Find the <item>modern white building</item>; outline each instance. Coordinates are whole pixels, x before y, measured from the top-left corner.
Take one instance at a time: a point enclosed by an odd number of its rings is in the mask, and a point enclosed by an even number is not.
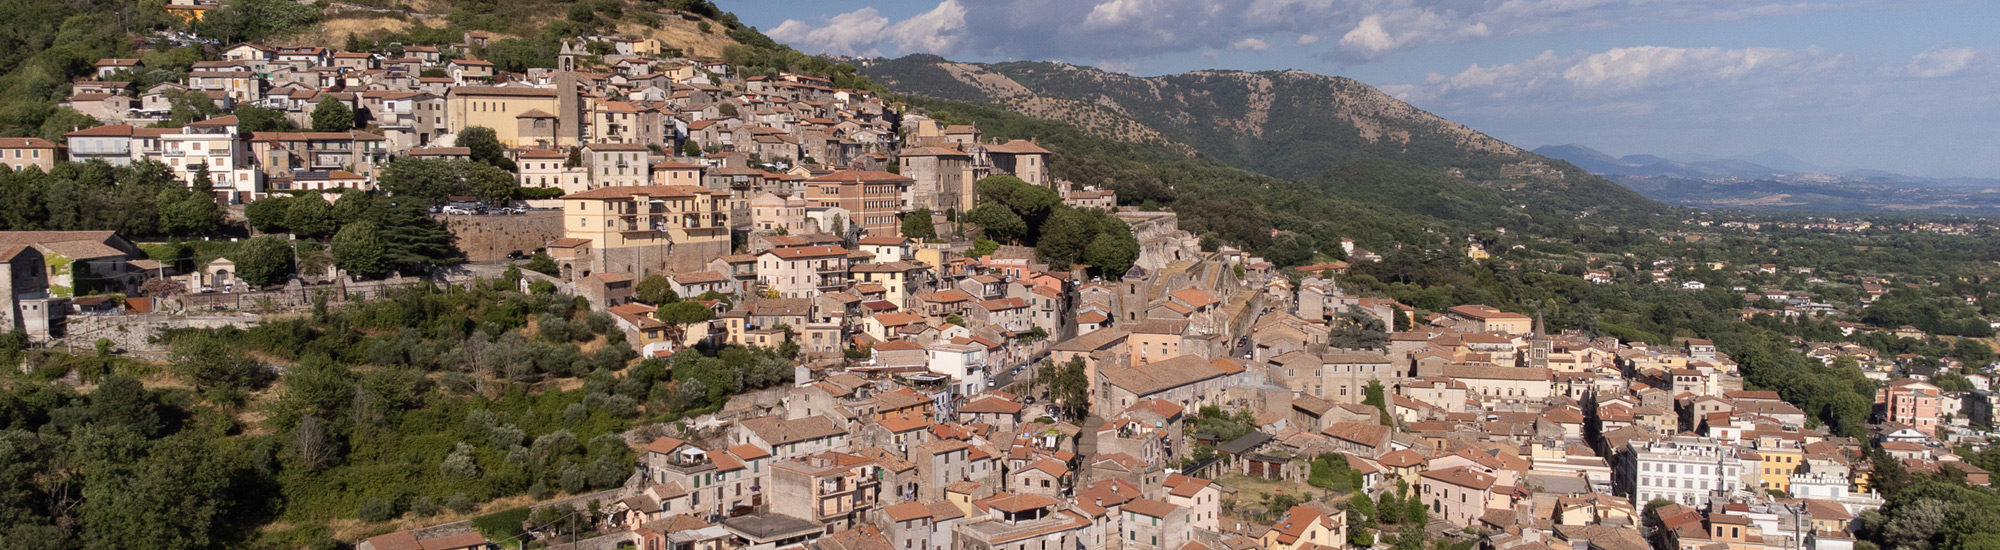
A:
[[[970,396],[984,391],[986,382],[989,376],[987,361],[987,349],[984,345],[940,342],[932,344],[926,348],[929,358],[929,371],[952,377],[954,388],[958,390],[959,395]]]
[[[159,160],[166,164],[181,181],[192,184],[200,167],[205,165],[216,196],[234,203],[253,201],[263,192],[262,174],[252,166],[245,142],[238,139],[237,119],[234,115],[190,123],[177,132],[160,136]]]

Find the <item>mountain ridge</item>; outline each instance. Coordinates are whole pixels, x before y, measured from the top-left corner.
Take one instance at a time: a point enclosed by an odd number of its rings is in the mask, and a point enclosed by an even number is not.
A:
[[[1016,61],[990,64],[958,62],[933,55],[913,55],[900,58],[856,60],[862,75],[900,94],[951,101],[996,104],[1029,116],[1050,115],[1027,107],[1055,103],[1089,111],[1121,129],[1122,136],[1101,130],[1092,132],[1100,137],[1129,141],[1140,135],[1254,172],[1291,180],[1312,178],[1356,160],[1383,159],[1432,169],[1498,192],[1507,205],[1545,205],[1579,219],[1597,215],[1617,223],[1636,223],[1666,211],[1666,206],[1560,160],[1548,158],[1411,105],[1357,80],[1296,70],[1264,71],[1204,70],[1172,75],[1140,77],[1058,62]]]

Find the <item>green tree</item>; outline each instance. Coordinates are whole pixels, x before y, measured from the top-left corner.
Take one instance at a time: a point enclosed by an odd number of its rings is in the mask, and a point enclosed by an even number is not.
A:
[[[123,427],[145,437],[155,437],[164,426],[159,404],[151,392],[135,379],[117,375],[109,375],[101,382],[97,390],[90,395],[89,417],[94,424]]]
[[[662,275],[651,275],[640,281],[635,287],[634,294],[636,300],[649,305],[660,306],[679,301],[680,297],[673,291],[671,281]]]
[[[294,271],[292,245],[281,237],[267,235],[253,238],[245,242],[235,251],[227,256],[235,265],[236,277],[251,285],[268,286],[282,284],[291,277]]]
[[[714,313],[708,307],[698,303],[689,301],[672,302],[655,310],[655,318],[667,325],[668,341],[678,346],[683,341],[682,336],[684,330],[687,325],[708,321],[714,317]]]
[[[996,203],[983,204],[967,213],[968,221],[982,228],[986,238],[997,241],[1018,242],[1027,236],[1027,225],[1024,219],[1004,204]]]
[[[81,532],[87,548],[141,547],[174,550],[193,550],[217,546],[233,513],[239,512],[235,494],[236,462],[214,449],[196,434],[183,433],[153,442],[121,445],[125,449],[141,448],[144,456],[98,456],[80,463],[84,481],[80,508]],[[113,446],[84,454],[113,453]],[[80,444],[104,443],[102,438]]]
[[[161,190],[158,195],[159,230],[163,233],[176,236],[195,236],[213,232],[220,227],[223,219],[223,210],[208,193],[183,189],[170,188]]]
[[[233,113],[238,119],[238,128],[239,132],[253,133],[258,132],[284,132],[297,130],[296,126],[283,111],[255,105],[243,105],[237,107]]]
[[[333,238],[331,244],[334,265],[352,275],[370,279],[377,279],[388,274],[390,267],[386,254],[386,247],[374,222],[363,220],[346,225]]]
[[[281,233],[286,231],[286,220],[293,197],[281,195],[274,195],[247,204],[244,210],[247,223],[253,228],[260,232],[267,233]]]
[[[267,366],[249,357],[240,349],[220,335],[211,332],[181,335],[170,340],[168,359],[176,376],[199,390],[218,388],[246,389],[260,386],[269,379],[271,372]]]
[[[1036,245],[1038,253],[1056,269],[1064,269],[1073,263],[1081,261],[1087,247],[1098,234],[1098,223],[1091,213],[1078,209],[1062,206],[1056,209],[1041,227],[1039,240]]]
[[[1282,268],[1302,265],[1311,260],[1315,250],[1314,246],[1310,239],[1294,233],[1286,233],[1276,238],[1263,252],[1264,257],[1273,264]]]
[[[312,130],[318,132],[345,132],[353,129],[355,125],[355,118],[354,113],[348,106],[331,96],[327,96],[317,104],[311,114]]]
[[[1129,231],[1099,233],[1085,249],[1082,260],[1097,269],[1100,274],[1109,277],[1121,276],[1134,265],[1140,254],[1139,246]]]
[[[493,203],[505,202],[514,198],[519,190],[518,181],[506,171],[484,163],[463,159],[446,160],[405,157],[390,162],[384,168],[381,181],[382,188],[395,196],[412,198],[423,201],[427,205],[441,204],[447,197],[457,195],[471,195]]]
[[[367,220],[375,222],[384,241],[386,257],[393,268],[402,272],[423,271],[435,266],[452,265],[463,260],[454,243],[454,238],[440,221],[432,217],[420,206],[408,202],[377,208]]]
[[[968,258],[979,258],[991,254],[997,250],[1000,245],[999,242],[987,239],[982,238],[974,240],[974,245],[968,252]]]
[[[330,204],[318,197],[307,196],[291,200],[286,211],[284,225],[293,233],[302,237],[321,238],[330,235],[340,227]]]
[[[1065,363],[1059,364],[1052,363],[1043,367],[1040,376],[1040,382],[1047,385],[1049,398],[1069,419],[1083,418],[1090,406],[1089,395],[1090,381],[1086,379],[1087,366],[1082,357],[1078,356]]]
[[[684,142],[681,148],[681,152],[683,156],[692,157],[699,157],[703,155],[703,151],[701,145],[697,142],[693,140],[689,140]]]
[[[717,104],[718,113],[724,118],[733,118],[738,116],[739,114],[738,110],[734,103],[725,101]]]
[[[936,236],[932,212],[927,208],[919,208],[903,217],[901,230],[902,236],[914,239],[928,239]]]
[[[471,159],[511,172],[517,170],[514,161],[508,157],[506,147],[500,143],[494,130],[483,126],[471,126],[461,130],[456,140],[456,145],[468,148]]]
[[[335,218],[343,225],[364,219],[374,204],[374,198],[368,192],[352,189],[348,189],[340,192],[337,199],[333,202]]]
[[[1394,420],[1388,407],[1383,385],[1378,380],[1371,380],[1364,390],[1364,397],[1363,405],[1371,406],[1377,409],[1381,424],[1385,426],[1394,426]]]

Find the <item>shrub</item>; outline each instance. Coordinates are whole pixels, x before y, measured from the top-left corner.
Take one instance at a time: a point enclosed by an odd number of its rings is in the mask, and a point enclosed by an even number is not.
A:
[[[366,500],[360,505],[357,515],[359,519],[368,522],[381,522],[393,519],[396,515],[395,503],[379,498],[371,498]]]

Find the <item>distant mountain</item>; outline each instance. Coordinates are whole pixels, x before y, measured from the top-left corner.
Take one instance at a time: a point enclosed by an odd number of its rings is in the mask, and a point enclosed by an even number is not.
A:
[[[1654,155],[1635,154],[1622,157],[1615,157],[1580,144],[1538,147],[1533,153],[1564,160],[1593,173],[1604,176],[1633,176],[1705,179],[1750,179],[1767,178],[1795,173],[1740,159],[1719,159],[1694,162],[1685,162]],[[1785,158],[1790,157],[1780,152],[1772,151]]]
[[[1788,172],[1826,172],[1826,169],[1801,160],[1784,151],[1774,149],[1753,155],[1730,157],[1733,159]]]
[[[1665,211],[1662,205],[1590,173],[1588,168],[1529,152],[1468,127],[1414,107],[1357,80],[1298,71],[1247,72],[1211,70],[1152,77],[1139,77],[1055,62],[959,63],[928,54],[860,61],[861,74],[900,93],[945,100],[994,104],[1023,115],[1050,120],[1071,121],[1099,136],[1125,142],[1167,144],[1244,169],[1291,180],[1311,178],[1358,160],[1385,159],[1456,176],[1467,184],[1492,190],[1500,203],[1526,207],[1541,206],[1572,219],[1588,217],[1638,223]]]

